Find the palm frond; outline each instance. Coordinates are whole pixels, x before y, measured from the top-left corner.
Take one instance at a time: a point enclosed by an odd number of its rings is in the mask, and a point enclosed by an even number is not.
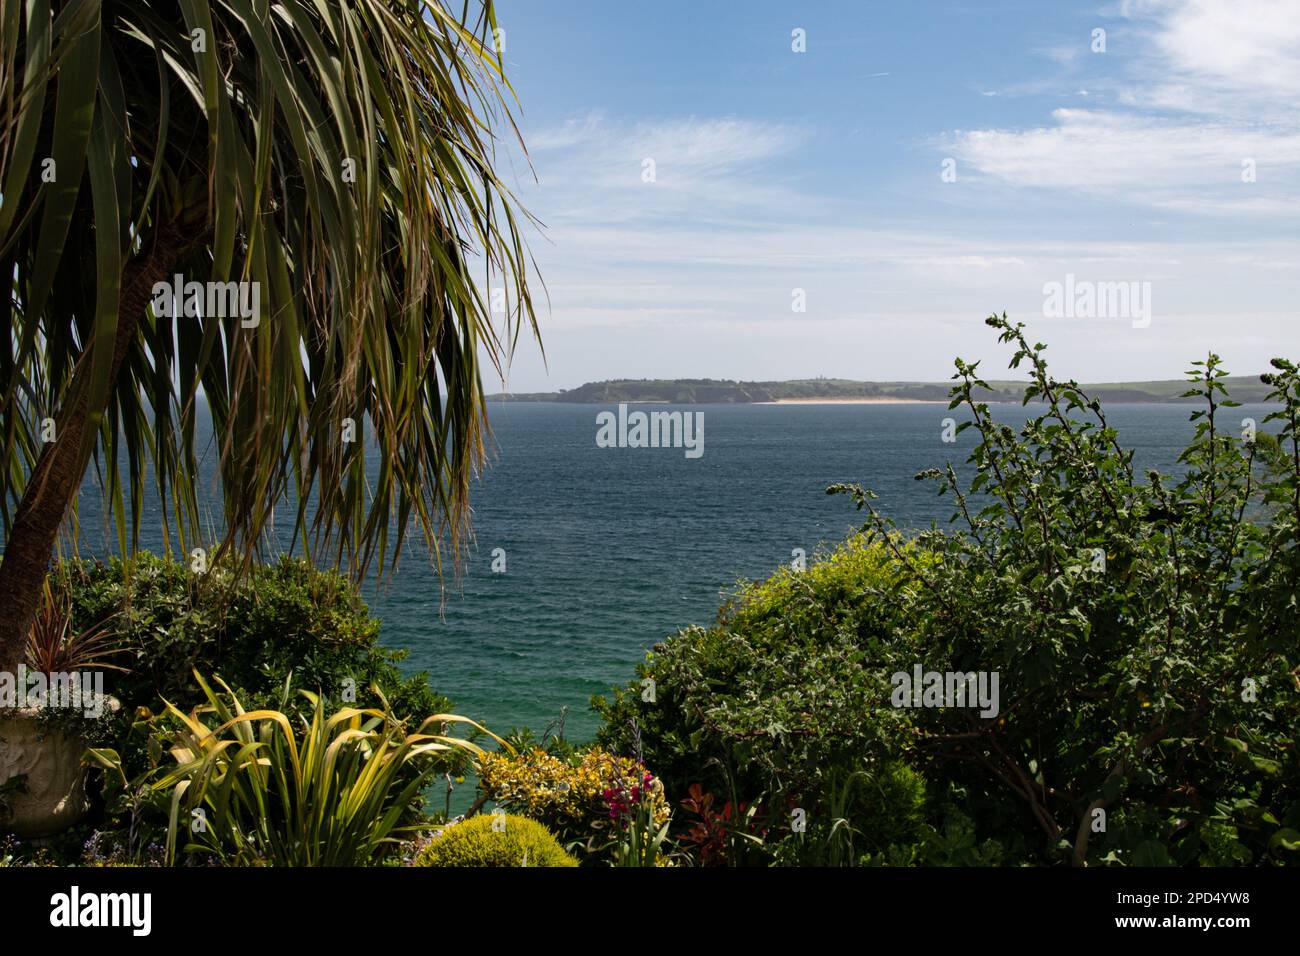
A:
[[[75,401],[90,408],[82,457],[96,460],[122,551],[134,549],[152,476],[169,543],[252,554],[263,545],[277,503],[294,500],[294,541],[306,551],[362,570],[391,567],[413,527],[440,565],[445,544],[454,554],[467,526],[470,485],[488,437],[481,362],[498,370],[524,327],[537,334],[524,232],[531,221],[493,169],[501,129],[514,136],[511,90],[487,41],[497,21],[491,0],[468,5],[460,17],[438,3],[397,0],[31,0],[5,4],[0,21],[0,268],[12,278],[12,294],[0,304],[8,344],[0,348],[0,518],[8,535],[51,419]],[[257,283],[261,312],[255,325],[236,316],[143,314],[111,382],[121,308],[179,273],[187,281]],[[201,401],[211,410],[224,534],[212,541],[200,509]],[[495,324],[488,292],[505,285],[510,308]]]

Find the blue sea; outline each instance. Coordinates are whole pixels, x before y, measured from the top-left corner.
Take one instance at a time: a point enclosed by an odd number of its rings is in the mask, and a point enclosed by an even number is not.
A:
[[[687,458],[682,448],[600,448],[595,441],[600,406],[540,403],[494,403],[489,408],[495,441],[489,466],[472,491],[474,536],[459,580],[447,579],[445,596],[420,547],[409,547],[396,574],[384,584],[366,583],[363,594],[381,623],[383,643],[410,650],[409,670],[426,670],[459,710],[500,734],[523,725],[540,732],[562,716],[569,740],[588,740],[597,726],[588,699],[628,680],[647,649],[687,625],[712,623],[721,599],[740,580],[764,577],[802,547],[809,555],[842,539],[860,524],[849,498],[824,494],[828,484],[858,482],[879,494],[878,508],[908,530],[948,521],[951,502],[912,476],[924,468],[964,463],[976,438],[972,429],[948,444],[941,440],[943,418],[962,416],[940,404],[630,406],[634,409],[702,412],[705,427],[703,457]],[[1106,412],[1140,465],[1171,471],[1192,433],[1189,405],[1110,405]],[[112,550],[93,479],[87,479],[82,502],[83,553],[102,554]],[[995,417],[1016,424],[1028,417],[1025,408],[994,405]],[[142,547],[160,549],[157,527],[146,518]],[[1244,405],[1232,415],[1262,422],[1268,408]],[[492,572],[494,548],[504,550],[505,573]]]

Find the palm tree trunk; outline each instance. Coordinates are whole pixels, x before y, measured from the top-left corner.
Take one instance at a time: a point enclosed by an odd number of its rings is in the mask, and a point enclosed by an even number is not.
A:
[[[56,419],[56,440],[44,446],[22,496],[0,565],[0,670],[12,673],[23,660],[27,635],[39,606],[43,585],[59,530],[82,481],[91,450],[90,441],[83,443],[84,428],[91,411],[85,374],[76,374]],[[110,380],[114,383],[136,335],[156,282],[165,280],[194,241],[192,237],[182,237],[174,226],[161,228],[151,250],[129,263],[123,271]],[[103,414],[105,407],[96,407],[94,413]]]

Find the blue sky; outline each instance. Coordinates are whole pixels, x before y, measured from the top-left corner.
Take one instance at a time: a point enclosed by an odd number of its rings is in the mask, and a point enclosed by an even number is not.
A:
[[[1005,310],[1047,344],[1058,373],[1094,381],[1176,376],[1212,348],[1238,373],[1257,373],[1275,354],[1300,355],[1300,0],[1144,0],[1114,4],[1055,2],[914,3],[667,0],[650,4],[585,0],[498,0],[508,73],[521,101],[520,122],[537,180],[518,156],[501,156],[522,201],[546,226],[530,239],[550,298],[540,314],[547,365],[534,343],[520,344],[506,383],[513,392],[563,388],[606,377],[945,379],[954,355],[986,359],[990,376],[1002,374],[1006,355],[981,323],[988,312]],[[1150,283],[1151,322],[1140,328],[1122,318],[1052,318],[1044,315],[1044,285],[1071,276],[1084,283]],[[806,53],[791,50],[795,29],[804,30]],[[1104,30],[1105,52],[1095,52],[1097,29]],[[800,289],[807,311],[792,311]]]

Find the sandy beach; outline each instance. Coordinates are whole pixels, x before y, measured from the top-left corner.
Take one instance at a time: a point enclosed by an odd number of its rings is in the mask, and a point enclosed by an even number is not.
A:
[[[935,404],[946,405],[947,401],[904,398],[888,396],[876,397],[836,398],[784,399],[768,402],[758,402],[752,404],[773,405],[857,405],[880,404]]]

